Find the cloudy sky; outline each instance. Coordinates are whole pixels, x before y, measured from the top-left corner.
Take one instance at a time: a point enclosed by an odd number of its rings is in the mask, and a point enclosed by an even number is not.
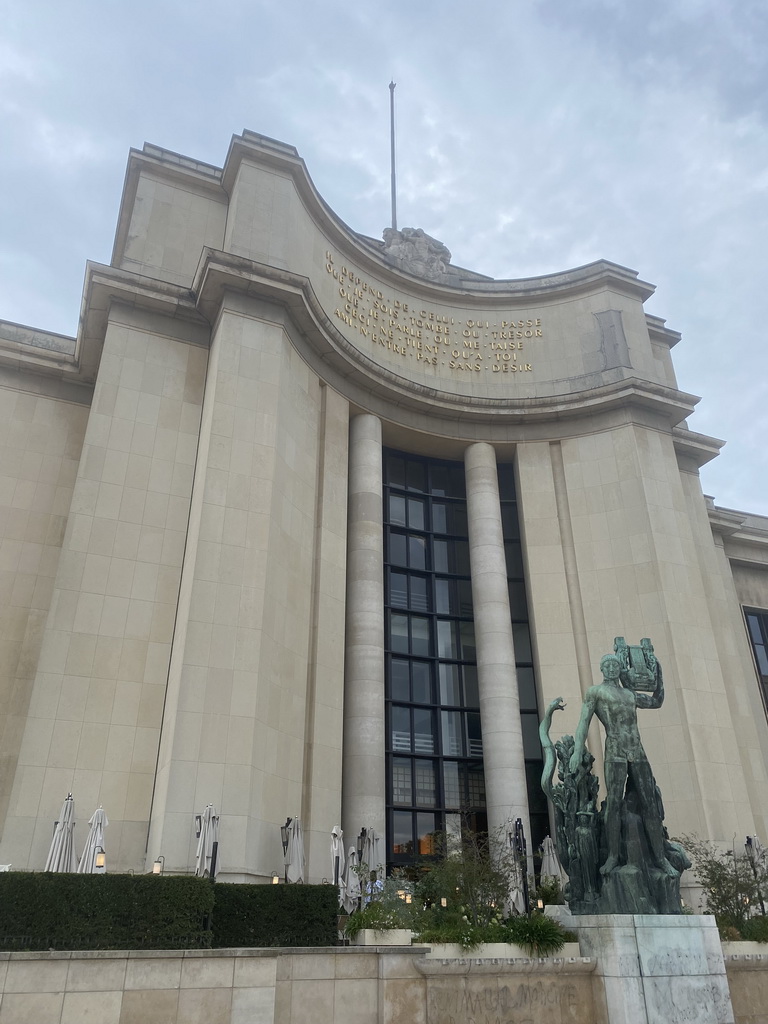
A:
[[[674,352],[680,388],[704,397],[690,427],[729,441],[726,451],[702,472],[704,487],[721,505],[768,514],[768,357],[764,335],[768,302],[765,257],[768,221],[768,5],[762,0],[478,0],[469,5],[423,0],[282,0],[152,0],[1,1],[0,27],[0,318],[74,335],[86,258],[108,264],[128,151],[147,141],[221,166],[232,134],[249,128],[297,146],[323,198],[351,228],[378,237],[389,218],[388,81],[397,81],[399,225],[420,226],[450,247],[454,263],[500,278],[549,274],[603,257],[635,269],[658,289],[646,307],[684,335]]]

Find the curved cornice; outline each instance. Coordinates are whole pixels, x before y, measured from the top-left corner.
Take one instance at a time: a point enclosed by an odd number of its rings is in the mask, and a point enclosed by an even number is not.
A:
[[[255,299],[267,300],[284,306],[321,361],[333,370],[341,381],[353,379],[357,387],[380,396],[395,405],[407,406],[418,411],[510,423],[584,416],[629,404],[642,405],[673,426],[692,413],[699,399],[695,396],[655,383],[632,377],[578,391],[545,397],[499,398],[472,397],[425,386],[398,375],[368,357],[344,337],[324,310],[306,277],[227,253],[205,248],[192,286],[199,310],[210,323],[214,323],[229,291]]]

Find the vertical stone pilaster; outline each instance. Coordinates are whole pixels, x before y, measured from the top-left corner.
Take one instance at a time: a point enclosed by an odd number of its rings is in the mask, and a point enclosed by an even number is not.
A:
[[[500,505],[495,451],[489,443],[476,443],[466,449],[465,462],[470,557],[485,778],[489,833],[501,828],[511,819],[521,817],[530,843],[530,830],[523,745]]]
[[[373,828],[384,836],[386,823],[385,772],[384,632],[381,421],[373,415],[361,414],[352,419],[350,429],[347,597],[342,814],[344,831],[350,840],[362,827]]]

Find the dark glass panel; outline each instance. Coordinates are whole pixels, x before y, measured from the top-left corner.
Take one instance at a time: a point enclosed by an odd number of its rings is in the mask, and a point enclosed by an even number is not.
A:
[[[422,656],[428,656],[431,654],[430,633],[430,619],[418,616],[411,616],[411,654]]]
[[[467,541],[457,540],[453,542],[455,550],[455,569],[452,570],[460,575],[470,575],[470,569],[469,546]]]
[[[521,545],[519,541],[505,541],[505,549],[507,568],[507,575],[512,578],[522,578],[524,574],[521,549]]]
[[[430,663],[415,661],[412,664],[412,698],[415,703],[432,703]]]
[[[477,808],[484,808],[486,804],[486,799],[483,767],[482,762],[468,764],[466,769],[468,790],[467,797],[467,802],[470,807]]]
[[[392,815],[393,830],[392,841],[394,854],[409,855],[413,853],[413,824],[411,812],[401,811],[394,811]]]
[[[423,531],[425,528],[425,518],[424,501],[416,499],[408,498],[408,524],[410,529]]]
[[[747,615],[747,620],[752,638],[753,642],[758,644],[763,643],[763,639],[760,628],[759,616],[752,614]]]
[[[456,630],[456,623],[451,620],[437,620],[437,648],[438,658],[455,659],[458,657]]]
[[[443,465],[432,465],[430,468],[430,489],[433,496],[448,496],[450,492],[449,470],[447,466]]]
[[[417,812],[415,816],[416,818],[416,824],[417,846],[419,855],[424,856],[434,855],[438,852],[435,835],[436,829],[436,819],[434,813],[422,812]]]
[[[536,713],[523,713],[521,716],[524,755],[526,759],[541,759],[542,755],[538,729],[539,729],[538,717]]]
[[[479,693],[477,677],[477,669],[475,665],[463,665],[462,670],[464,685],[464,705],[468,708],[479,708]]]
[[[409,536],[408,539],[409,564],[411,568],[422,569],[426,569],[426,538],[414,536]]]
[[[460,622],[461,651],[461,656],[464,661],[476,661],[476,656],[474,622]]]
[[[433,568],[435,572],[449,572],[448,541],[443,540],[433,539]]]
[[[408,595],[407,576],[401,573],[391,572],[390,577],[390,604],[397,607],[408,608]]]
[[[417,758],[414,762],[414,776],[415,804],[420,807],[437,807],[437,790],[435,768],[434,762]]]
[[[443,756],[463,756],[464,750],[462,719],[461,713],[456,711],[441,711]]]
[[[508,585],[509,590],[510,612],[512,620],[528,620],[528,611],[527,606],[526,591],[524,582],[517,582],[511,581]]]
[[[520,538],[519,523],[516,505],[502,505],[501,512],[503,533],[505,540],[516,540]]]
[[[390,486],[405,487],[405,463],[403,459],[395,456],[388,456],[386,460],[386,477],[387,481]]]
[[[459,580],[457,583],[459,599],[459,615],[470,617],[473,615],[473,609],[471,583],[469,580]]]
[[[443,761],[443,776],[444,796],[446,808],[460,808],[464,802],[463,795],[460,789],[459,766],[458,762],[452,761]]]
[[[515,500],[516,494],[513,464],[508,463],[498,465],[499,494],[502,501]]]
[[[434,725],[434,712],[429,709],[413,708],[413,725],[414,753],[425,754],[434,753],[435,748]]]
[[[443,534],[448,532],[448,519],[447,514],[448,510],[446,505],[442,503],[433,502],[432,507],[432,528],[433,532]]]
[[[411,777],[411,758],[392,758],[392,789],[393,803],[409,806],[413,804],[413,797]]]
[[[449,532],[457,535],[466,537],[468,534],[468,526],[466,506],[463,504],[454,504],[450,506],[449,525]]]
[[[534,673],[532,667],[521,667],[516,669],[520,706],[521,710],[537,712],[537,699],[535,686]]]
[[[393,705],[391,708],[391,745],[393,751],[410,751],[411,747],[410,716],[409,709]]]
[[[408,617],[400,614],[392,613],[391,618],[390,641],[390,650],[397,653],[409,653],[408,632]]]
[[[467,727],[468,752],[471,757],[482,757],[483,749],[480,718],[480,714],[475,712],[471,712],[466,715]]]
[[[516,662],[519,663],[528,663],[532,662],[532,658],[529,627],[527,623],[513,623],[513,638]]]
[[[429,611],[428,590],[428,581],[426,577],[410,576],[410,606],[413,610],[420,611]]]
[[[424,491],[425,487],[426,475],[424,463],[408,460],[406,467],[406,487],[411,490]]]
[[[390,670],[390,683],[391,699],[406,702],[410,700],[409,674],[409,662],[402,659],[392,658]]]
[[[755,645],[755,649],[759,670],[762,675],[768,676],[768,657],[766,654],[766,648],[761,644],[759,645]]]
[[[394,494],[390,494],[389,501],[389,520],[390,524],[406,526],[406,498]]]
[[[461,698],[459,674],[459,666],[455,664],[440,663],[439,667],[440,685],[440,700],[443,705],[451,705],[458,706],[462,703]]]
[[[452,581],[437,578],[435,581],[435,592],[436,606],[435,610],[439,613],[447,614],[454,611],[452,597],[453,586]]]
[[[391,532],[389,539],[389,559],[392,564],[399,566],[407,566],[407,553],[406,536],[402,534]]]

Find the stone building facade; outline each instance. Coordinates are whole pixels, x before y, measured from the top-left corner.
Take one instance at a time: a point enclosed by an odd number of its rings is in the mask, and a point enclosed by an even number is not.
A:
[[[305,826],[310,881],[329,875],[329,830],[340,820],[349,839],[365,825],[386,834],[388,864],[401,863],[430,849],[431,833],[462,818],[492,829],[520,816],[534,844],[548,829],[539,791],[538,716],[552,698],[565,697],[562,731],[573,731],[581,698],[618,633],[634,643],[650,635],[664,668],[667,696],[663,709],[640,715],[644,742],[664,797],[669,831],[723,839],[765,831],[768,740],[763,684],[768,684],[768,519],[717,507],[701,493],[698,470],[722,445],[686,425],[698,399],[678,389],[670,353],[680,336],[642,308],[654,289],[631,271],[607,261],[535,279],[496,281],[453,266],[446,248],[416,230],[378,241],[355,234],[324,204],[294,148],[246,131],[233,139],[222,170],[151,146],[130,154],[111,265],[88,264],[78,337],[0,323],[0,728],[0,862],[41,870],[62,798],[72,790],[81,824],[100,803],[108,811],[108,867],[141,872],[162,854],[167,871],[191,871],[195,845],[193,818],[209,802],[220,812],[222,878],[263,881],[281,864],[279,824],[296,814]]]

